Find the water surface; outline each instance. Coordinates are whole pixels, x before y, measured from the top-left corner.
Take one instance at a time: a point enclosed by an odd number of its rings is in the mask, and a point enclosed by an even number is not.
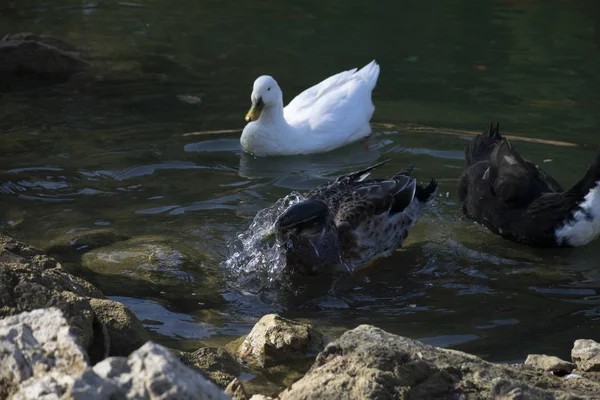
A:
[[[94,68],[62,85],[0,94],[1,167],[0,172],[1,225],[6,233],[54,252],[72,272],[88,277],[109,296],[130,306],[162,344],[192,350],[202,343],[222,344],[247,332],[262,314],[276,310],[288,317],[311,320],[336,333],[366,323],[429,343],[469,351],[493,361],[520,361],[529,353],[540,352],[567,357],[573,339],[597,336],[600,313],[599,242],[577,250],[534,250],[505,241],[461,216],[455,189],[463,164],[462,151],[470,136],[456,131],[480,132],[489,122],[499,120],[506,134],[573,143],[572,147],[520,141],[514,142],[526,157],[542,165],[566,187],[574,182],[591,162],[599,143],[600,105],[600,3],[593,0],[574,1],[490,0],[343,2],[304,1],[291,3],[195,1],[101,1],[27,1],[0,5],[0,24],[6,33],[28,31],[55,36],[87,49],[94,61]],[[256,212],[291,192],[309,189],[340,174],[386,159],[392,160],[374,174],[387,177],[408,164],[417,164],[414,174],[421,182],[437,177],[441,193],[412,232],[404,248],[359,274],[336,281],[306,279],[301,294],[270,303],[249,293],[231,290],[220,274],[228,243],[249,225]],[[360,143],[320,156],[257,159],[242,153],[238,142],[253,80],[260,74],[271,74],[280,82],[286,101],[307,87],[336,72],[365,64],[375,57],[383,69],[373,97],[377,108],[373,119],[375,136],[368,151]],[[417,132],[413,126],[428,126],[436,129]]]

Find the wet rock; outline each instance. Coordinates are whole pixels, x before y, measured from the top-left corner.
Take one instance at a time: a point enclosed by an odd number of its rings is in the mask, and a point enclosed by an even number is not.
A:
[[[192,353],[183,354],[184,362],[200,371],[203,375],[220,386],[224,388],[241,373],[241,367],[233,357],[222,348],[212,347],[203,347]]]
[[[129,358],[117,357],[111,357],[97,364],[76,380],[67,394],[68,398],[79,400],[94,398],[99,399],[174,399],[223,400],[231,398],[215,385],[190,369],[183,364],[165,348],[152,342],[148,342],[142,347],[131,354]]]
[[[600,344],[593,340],[587,339],[580,339],[575,341],[571,354],[572,359],[576,364],[578,369],[584,371],[600,371]]]
[[[28,73],[39,75],[45,77],[67,78],[76,73],[87,70],[90,66],[82,57],[81,53],[73,46],[54,38],[41,36],[30,33],[20,33],[6,36],[0,42],[0,72],[19,74]]]
[[[231,396],[232,400],[248,400],[247,394],[243,385],[239,379],[236,378],[230,382],[225,389],[225,393]]]
[[[87,368],[86,356],[79,344],[78,340],[68,325],[61,311],[55,308],[26,312],[0,320],[0,398],[5,399],[11,395],[17,393],[14,398],[40,398],[41,394],[49,390],[54,393],[60,393],[65,391],[72,380],[70,376],[77,376]]]
[[[120,303],[114,301],[102,299],[90,299],[90,304],[99,322],[106,326],[110,342],[109,349],[109,356],[127,356],[132,352],[137,349],[150,340],[149,334],[141,322],[128,307]]]
[[[577,367],[573,363],[566,361],[554,356],[541,355],[535,354],[530,354],[525,361],[525,364],[541,370],[548,371],[556,374],[562,376],[567,375],[573,371]]]
[[[280,398],[290,400],[316,398],[339,399],[361,399],[366,398],[389,399],[407,399],[411,398],[426,399],[518,399],[522,398],[559,399],[579,398],[584,399],[600,398],[600,383],[583,378],[566,380],[535,369],[527,365],[506,365],[489,363],[472,355],[452,350],[436,348],[410,339],[390,334],[380,329],[363,324],[356,329],[346,332],[336,341],[330,344],[318,355],[312,368],[304,377],[280,394]]]
[[[309,325],[283,318],[275,314],[268,314],[259,320],[247,337],[245,337],[236,353],[241,360],[255,366],[266,368],[293,360],[304,359],[315,354],[324,347],[324,337],[320,332]]]

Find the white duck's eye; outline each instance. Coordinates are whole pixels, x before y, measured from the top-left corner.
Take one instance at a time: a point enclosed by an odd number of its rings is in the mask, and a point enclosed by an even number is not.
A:
[[[270,91],[271,89],[271,87],[270,87],[266,90]]]

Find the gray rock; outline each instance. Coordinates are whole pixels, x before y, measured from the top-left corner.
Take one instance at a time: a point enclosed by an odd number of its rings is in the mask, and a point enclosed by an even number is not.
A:
[[[304,359],[315,354],[324,347],[324,337],[320,332],[309,325],[286,319],[274,314],[269,314],[261,318],[253,328],[247,337],[243,340],[236,353],[241,360],[255,366],[266,368],[293,360]]]
[[[231,398],[215,385],[190,369],[183,364],[165,348],[153,342],[149,342],[131,354],[128,359],[121,357],[111,357],[97,364],[78,379],[67,393],[68,397],[76,400],[93,399],[133,399],[168,400],[172,399],[223,400]]]
[[[571,354],[572,359],[576,364],[578,369],[584,371],[600,371],[600,344],[591,339],[580,339],[575,341]]]
[[[63,393],[73,382],[73,378],[87,369],[87,361],[86,356],[73,332],[68,325],[61,311],[55,308],[51,308],[23,313],[0,320],[0,398],[5,399],[12,395],[14,399],[37,399],[46,393]]]
[[[498,399],[512,399],[527,398],[528,392],[536,396],[532,398],[583,399],[600,398],[600,383],[589,380],[575,379],[565,380],[525,365],[506,365],[489,363],[472,355],[452,350],[436,348],[410,339],[390,334],[380,329],[362,324],[356,329],[346,332],[336,341],[330,344],[320,353],[311,369],[304,377],[280,394],[281,400],[311,399],[316,398],[339,399],[490,399],[494,396]]]
[[[534,354],[530,354],[525,361],[525,364],[541,370],[552,372],[556,374],[565,375],[569,374],[575,369],[576,365],[573,363],[566,361],[554,356],[542,355]]]
[[[109,350],[109,356],[127,356],[134,351],[150,340],[149,334],[141,322],[128,307],[123,304],[114,301],[102,299],[90,299],[90,304],[99,322],[106,325],[110,341]]]

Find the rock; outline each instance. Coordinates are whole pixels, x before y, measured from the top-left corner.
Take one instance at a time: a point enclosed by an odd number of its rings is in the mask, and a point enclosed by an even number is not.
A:
[[[123,275],[151,282],[181,284],[181,282],[194,282],[194,275],[181,270],[190,260],[180,251],[173,248],[167,243],[158,238],[148,237],[141,237],[133,239],[118,242],[83,254],[82,263],[86,268],[103,275]]]
[[[244,387],[240,380],[236,378],[229,383],[225,389],[225,393],[231,396],[232,400],[248,400],[248,397]]]
[[[104,324],[107,328],[110,341],[109,352],[109,356],[127,356],[132,352],[137,349],[150,340],[149,334],[141,322],[128,307],[120,303],[114,301],[102,299],[90,299],[90,304],[94,312],[100,323]]]
[[[206,377],[220,386],[224,388],[241,373],[241,367],[233,357],[222,348],[212,347],[205,347],[199,349],[193,353],[184,354],[183,358],[185,363],[197,369]]]
[[[555,400],[559,399],[553,393],[549,391],[537,388],[521,383],[508,380],[504,380],[498,379],[492,389],[490,398],[493,400]],[[560,397],[560,399],[569,399],[575,400],[580,398],[566,394]]]
[[[541,370],[552,372],[560,376],[568,375],[570,373],[577,367],[573,363],[566,361],[554,356],[541,355],[535,354],[530,354],[525,361],[525,364]]]
[[[571,356],[574,363],[576,363],[578,369],[584,371],[600,371],[600,344],[593,340],[587,339],[580,339],[575,341],[574,346],[571,352]]]
[[[110,229],[96,229],[92,230],[75,232],[64,236],[54,241],[51,246],[45,248],[45,253],[64,259],[70,259],[79,260],[81,254],[122,241],[129,239],[129,237],[118,233]]]
[[[273,400],[273,398],[271,397],[266,396],[258,394],[254,394],[250,399],[251,400]]]
[[[64,271],[59,263],[44,254],[39,250],[0,234],[0,318],[36,309],[55,307],[61,310],[83,347],[94,362],[99,361],[107,355],[121,355],[125,356],[145,343],[149,338],[148,334],[141,323],[127,307],[119,303],[105,299],[102,293],[89,283]]]
[[[260,319],[240,345],[237,354],[241,360],[255,366],[266,368],[293,360],[304,359],[315,354],[323,348],[324,338],[320,332],[309,325],[286,319],[274,314],[269,314]]]
[[[90,368],[85,354],[62,312],[53,308],[23,313],[0,320],[0,398],[16,400],[51,399],[69,399],[74,400],[95,399],[99,400],[128,399],[181,399],[218,400],[231,398],[216,386],[178,361],[167,349],[150,341],[128,357],[110,357]]]
[[[566,380],[535,369],[527,365],[506,365],[489,363],[472,355],[452,350],[436,348],[410,339],[390,334],[380,329],[362,324],[356,329],[346,332],[336,341],[330,344],[318,355],[314,364],[308,373],[280,395],[280,399],[287,400],[320,398],[333,399],[361,399],[365,398],[388,399],[522,399],[528,398],[551,399],[587,399],[600,398],[600,383],[583,378]]]
[[[0,72],[16,74],[22,74],[26,73],[33,74],[46,78],[59,79],[65,79],[76,73],[87,70],[90,66],[82,57],[80,52],[73,46],[54,38],[40,36],[29,33],[6,35],[0,42]]]
[[[0,398],[5,399],[14,393],[19,392],[14,398],[40,398],[42,393],[49,391],[56,393],[64,392],[73,379],[69,377],[80,375],[87,367],[86,356],[79,344],[78,340],[68,325],[61,311],[55,308],[51,308],[23,313],[0,320]]]
[[[56,307],[64,312],[65,316],[79,338],[84,348],[88,347],[92,341],[94,313],[86,297],[104,297],[100,291],[86,281],[66,273],[56,261],[44,255],[38,250],[5,236],[0,235],[0,317],[18,314],[23,311],[28,311],[41,308]]]
[[[171,399],[225,400],[231,398],[212,383],[190,369],[183,364],[165,348],[152,342],[148,342],[142,347],[131,354],[128,359],[121,357],[111,357],[97,364],[75,381],[72,387],[67,393],[67,397],[75,400],[94,399],[162,399],[166,400]]]

